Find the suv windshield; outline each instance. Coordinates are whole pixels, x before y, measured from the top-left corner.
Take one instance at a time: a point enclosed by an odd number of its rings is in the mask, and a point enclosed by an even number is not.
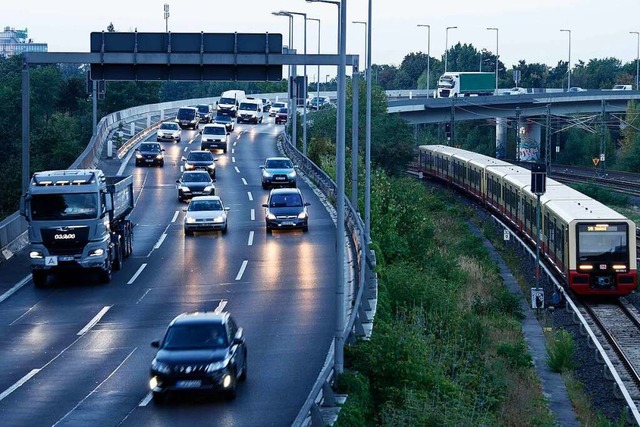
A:
[[[205,126],[203,130],[203,134],[220,135],[226,135],[226,131],[223,127],[213,126],[207,127],[209,126]]]
[[[191,108],[180,108],[177,114],[177,118],[180,120],[190,120],[194,118],[195,116],[195,110]]]
[[[212,348],[226,348],[228,344],[224,325],[220,324],[206,324],[196,325],[192,324],[190,325],[173,325],[167,332],[162,348],[169,350],[203,349]]]
[[[293,166],[290,160],[284,159],[271,159],[266,161],[265,166],[266,168],[273,169],[288,169],[293,168]]]
[[[213,154],[210,152],[190,152],[188,158],[188,160],[195,161],[200,161],[213,160]]]
[[[32,220],[61,220],[84,219],[92,219],[97,217],[98,212],[97,208],[98,204],[97,194],[91,193],[80,193],[76,194],[58,194],[34,195],[30,202]]]

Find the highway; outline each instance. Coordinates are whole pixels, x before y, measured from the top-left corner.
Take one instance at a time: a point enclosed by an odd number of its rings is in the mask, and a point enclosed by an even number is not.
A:
[[[299,231],[266,233],[262,206],[269,192],[261,188],[259,167],[266,157],[277,155],[276,138],[280,130],[266,114],[262,125],[237,125],[230,137],[228,154],[218,152],[216,192],[230,208],[228,233],[212,232],[185,237],[182,226],[185,203],[178,203],[175,181],[181,174],[181,158],[188,150],[199,149],[199,133],[183,129],[181,143],[160,143],[165,149],[165,167],[136,167],[130,157],[123,173],[133,175],[137,202],[131,218],[134,223],[134,252],[109,284],[99,284],[92,275],[81,273],[49,281],[49,287],[39,290],[30,281],[27,249],[0,265],[0,388],[0,417],[2,426],[176,426],[200,424],[223,426],[290,426],[307,396],[323,364],[333,336],[335,321],[335,226],[325,206],[305,181],[299,178],[298,184],[310,205],[309,233]],[[237,399],[228,402],[222,398],[181,398],[159,407],[152,402],[148,387],[150,363],[155,353],[150,341],[161,338],[169,322],[181,312],[229,310],[245,331],[248,349],[248,380],[239,386]],[[104,165],[108,174],[114,174],[119,165]],[[148,139],[155,142],[154,133]]]

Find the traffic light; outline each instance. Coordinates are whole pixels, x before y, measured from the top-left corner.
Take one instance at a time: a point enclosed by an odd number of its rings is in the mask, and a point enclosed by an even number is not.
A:
[[[448,121],[446,124],[445,122],[445,137],[449,138],[450,136],[451,138],[451,125]]]

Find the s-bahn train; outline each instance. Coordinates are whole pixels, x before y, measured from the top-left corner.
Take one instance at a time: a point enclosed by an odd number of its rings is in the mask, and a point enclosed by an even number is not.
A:
[[[631,293],[637,287],[636,242],[636,227],[634,222],[599,202],[579,192],[552,179],[546,179],[546,193],[540,197],[541,211],[540,244],[541,257],[546,258],[564,278],[568,286],[578,294],[619,296]],[[530,243],[535,244],[537,235],[536,222],[537,196],[531,192],[531,171],[491,157],[455,148],[439,145],[419,146],[418,163],[421,172],[444,181],[477,198],[522,233]]]

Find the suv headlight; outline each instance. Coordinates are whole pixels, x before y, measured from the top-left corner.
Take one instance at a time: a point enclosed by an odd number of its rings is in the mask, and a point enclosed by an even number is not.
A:
[[[224,369],[228,366],[230,359],[229,357],[228,357],[224,359],[224,360],[208,364],[205,369],[207,373],[212,373]]]
[[[189,170],[194,169],[195,166],[194,165],[187,162],[186,164],[185,162],[184,168],[185,166],[185,170]]]
[[[162,160],[163,156],[162,154],[158,154],[157,156],[156,154],[156,159],[160,160],[161,158]]]
[[[196,219],[192,217],[186,217],[185,222],[188,223],[195,223],[196,221]]]
[[[169,365],[158,361],[154,358],[151,365],[152,370],[156,371],[163,374],[167,374],[171,372],[171,369]]]
[[[190,188],[184,185],[179,185],[178,188],[184,192],[189,192],[190,190]]]
[[[213,163],[209,165],[207,165],[208,170],[209,169],[215,169],[215,164]]]
[[[275,214],[269,213],[266,215],[267,219],[271,220],[275,220],[276,218]]]
[[[142,158],[142,154],[140,152],[136,152],[135,155],[137,159]]]
[[[272,176],[272,174],[266,170],[263,169],[263,176],[266,178],[271,178]]]
[[[296,177],[296,173],[297,172],[293,171],[289,173],[288,172],[288,176],[291,180],[292,179]]]
[[[307,213],[306,212],[302,212],[298,215],[298,219],[306,219],[307,215]]]

